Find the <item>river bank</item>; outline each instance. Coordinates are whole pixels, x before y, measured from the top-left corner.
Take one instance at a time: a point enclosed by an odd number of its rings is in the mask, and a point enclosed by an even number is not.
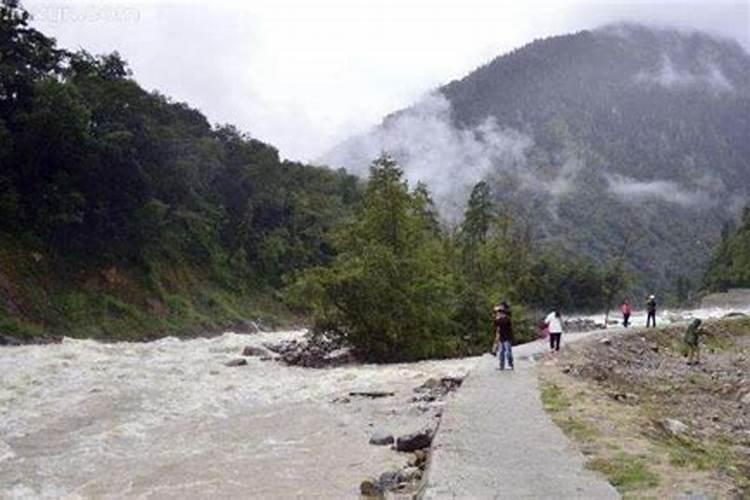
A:
[[[641,330],[573,346],[558,358],[545,360],[540,369],[542,398],[554,421],[577,445],[586,458],[587,466],[606,475],[625,497],[684,498],[746,498],[750,491],[750,438],[747,415],[750,404],[750,319],[710,320],[704,323],[705,334],[701,365],[688,365],[683,355],[682,337],[685,325],[657,330]]]

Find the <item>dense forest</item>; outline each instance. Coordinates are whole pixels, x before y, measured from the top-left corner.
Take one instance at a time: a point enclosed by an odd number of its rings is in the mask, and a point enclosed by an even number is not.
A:
[[[723,228],[720,241],[710,262],[709,268],[704,279],[704,287],[711,291],[725,291],[730,288],[750,288],[750,204],[744,210],[742,219],[737,227],[728,224]]]
[[[112,338],[138,338],[219,328],[261,316],[270,323],[290,316],[273,294],[282,287],[284,275],[307,266],[323,264],[332,257],[325,235],[332,226],[349,216],[360,192],[357,179],[344,173],[280,160],[276,150],[229,126],[212,127],[200,112],[157,93],[146,92],[131,77],[125,62],[117,53],[96,57],[82,51],[72,53],[56,47],[55,41],[29,26],[29,14],[20,8],[3,5],[0,15],[0,331],[21,336],[55,333]]]
[[[684,288],[697,289],[723,224],[736,220],[750,195],[750,55],[736,43],[696,32],[652,28],[635,25],[616,25],[595,30],[541,39],[499,57],[462,78],[437,89],[435,96],[386,117],[380,126],[364,136],[351,139],[325,157],[328,163],[356,172],[368,164],[357,152],[370,149],[391,151],[410,179],[447,178],[461,179],[468,170],[462,161],[441,161],[441,157],[433,157],[434,169],[419,160],[423,150],[400,141],[404,135],[428,138],[447,123],[454,129],[440,138],[473,147],[474,168],[491,186],[495,201],[513,210],[516,217],[526,219],[538,244],[573,254],[585,255],[606,266],[613,256],[624,255],[624,265],[638,294],[653,293],[676,302]]]

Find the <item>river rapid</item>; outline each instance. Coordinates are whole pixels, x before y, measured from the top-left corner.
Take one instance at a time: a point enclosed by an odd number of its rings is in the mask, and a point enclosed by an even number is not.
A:
[[[479,358],[386,365],[356,365],[323,369],[306,369],[248,356],[246,366],[226,367],[225,362],[238,358],[243,348],[301,338],[304,331],[241,335],[230,333],[215,337],[186,340],[168,338],[148,343],[105,343],[65,338],[61,344],[0,348],[0,499],[65,498],[356,498],[361,479],[403,466],[408,457],[385,447],[367,443],[375,430],[385,430],[397,436],[437,424],[443,402],[414,402],[415,388],[432,378],[464,377]],[[663,311],[657,319],[660,325],[691,319],[722,317],[729,310],[705,309],[682,312]],[[392,391],[394,396],[376,399],[349,396],[354,391]],[[635,326],[642,326],[646,320],[637,312],[632,319]],[[589,317],[601,323],[602,316]]]
[[[61,344],[0,348],[0,498],[287,498],[291,497],[356,498],[360,480],[403,465],[408,458],[386,447],[367,444],[376,428],[399,435],[436,423],[440,404],[425,405],[413,402],[414,389],[430,378],[465,376],[477,358],[389,365],[359,365],[325,369],[297,368],[249,356],[246,366],[228,367],[224,363],[238,357],[244,346],[299,338],[304,332],[284,332],[249,335],[228,334],[182,341],[171,337],[148,343],[105,343],[65,338]],[[351,391],[392,391],[395,396],[377,399],[349,397]]]

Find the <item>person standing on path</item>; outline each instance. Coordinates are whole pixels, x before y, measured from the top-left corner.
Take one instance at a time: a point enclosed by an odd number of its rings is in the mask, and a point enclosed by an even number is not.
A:
[[[647,323],[646,327],[652,326],[656,328],[656,309],[657,305],[654,295],[650,295],[646,302],[647,314]]]
[[[563,323],[561,315],[558,308],[556,308],[548,314],[544,321],[547,325],[549,331],[550,345],[551,352],[559,352],[561,336],[563,331]]]
[[[627,328],[629,325],[629,319],[632,312],[631,306],[630,305],[627,299],[625,299],[622,304],[621,307],[621,311],[623,315],[623,326]]]
[[[507,307],[499,306],[495,308],[495,331],[496,333],[495,342],[499,347],[498,351],[499,365],[500,370],[504,370],[506,359],[510,370],[514,369],[513,363],[512,346],[513,337],[512,322]]]

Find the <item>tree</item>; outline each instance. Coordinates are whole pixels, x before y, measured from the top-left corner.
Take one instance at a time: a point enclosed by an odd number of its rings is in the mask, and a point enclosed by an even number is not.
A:
[[[361,210],[357,220],[339,230],[334,245],[337,256],[329,268],[317,268],[305,273],[296,286],[302,301],[315,307],[315,330],[344,336],[365,358],[376,361],[412,360],[454,354],[458,341],[455,326],[451,320],[453,283],[443,241],[435,232],[429,216],[429,197],[423,186],[418,193],[410,192],[400,167],[389,157],[383,156],[373,163]]]
[[[55,41],[29,26],[30,14],[19,6],[18,2],[5,0],[0,6],[0,119],[7,120],[12,125],[12,116],[19,110],[28,108],[33,94],[34,83],[41,78],[58,73],[66,52],[55,47]]]

